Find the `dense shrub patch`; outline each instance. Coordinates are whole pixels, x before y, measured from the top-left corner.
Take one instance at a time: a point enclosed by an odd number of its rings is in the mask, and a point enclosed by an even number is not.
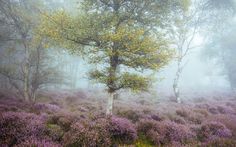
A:
[[[38,140],[34,138],[30,138],[24,141],[19,144],[14,147],[62,147],[62,145],[56,143],[51,141],[45,140]]]
[[[204,124],[200,127],[200,128],[198,132],[198,138],[202,141],[209,141],[214,140],[220,138],[230,138],[232,135],[231,131],[225,127],[225,125],[219,122],[208,122]]]
[[[44,123],[45,119],[41,117],[34,114],[29,113],[17,112],[5,112],[0,115],[0,144],[14,145],[15,144],[25,140],[26,139],[30,137],[41,138],[39,139],[47,138],[47,132],[46,127]]]
[[[95,113],[88,110],[84,111],[77,111],[70,112],[67,107],[50,104],[38,103],[30,104],[20,100],[8,100],[0,99],[0,146],[27,147],[59,147],[64,146],[75,147],[79,146],[98,147],[109,147],[134,145],[138,147],[166,146],[169,147],[198,146],[209,147],[213,146],[232,147],[236,146],[236,116],[233,107],[220,104],[199,104],[192,107],[181,105],[174,105],[172,109],[167,108],[168,111],[162,111],[162,108],[157,110],[152,109],[145,113],[141,110],[147,108],[145,107],[137,111],[127,109],[118,111],[118,117],[114,116],[107,119],[104,114],[99,112]],[[86,104],[81,104],[81,109],[90,104],[87,101]]]
[[[137,133],[135,127],[129,120],[124,118],[112,117],[110,121],[109,128],[108,128],[112,138],[115,141],[117,141],[121,143],[129,144],[134,142],[137,138]]]
[[[184,143],[188,141],[189,140],[193,139],[194,135],[195,136],[186,126],[174,123],[175,122],[167,121],[163,121],[159,122],[151,120],[142,120],[138,125],[138,131],[139,133],[144,135],[155,144],[158,145],[163,144],[167,144],[177,142]]]
[[[111,145],[111,142],[109,132],[106,128],[107,128],[107,121],[104,119],[100,119],[99,121],[93,122],[76,122],[76,123],[72,125],[71,129],[65,134],[63,138],[65,146],[72,147],[84,146],[89,147],[95,147],[97,146],[102,147],[106,147]]]

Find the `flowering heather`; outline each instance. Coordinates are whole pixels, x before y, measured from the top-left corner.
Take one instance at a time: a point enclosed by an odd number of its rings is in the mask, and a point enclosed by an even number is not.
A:
[[[183,118],[191,123],[197,124],[201,124],[204,119],[205,118],[207,114],[206,113],[202,113],[202,111],[194,111],[190,109],[191,110],[183,109],[177,109],[176,112],[177,115],[183,117]],[[183,122],[182,120],[181,122]]]
[[[195,137],[194,133],[191,132],[190,129],[183,125],[177,124],[173,122],[169,121],[161,121],[161,122],[150,120],[143,120],[139,122],[138,127],[138,131],[139,133],[144,135],[155,144],[159,145],[162,144],[167,144],[175,142],[179,142],[183,143],[189,140],[193,139],[194,135]]]
[[[109,128],[108,128],[113,140],[116,141],[123,143],[130,144],[128,143],[133,143],[137,138],[137,132],[134,125],[127,119],[123,118],[116,117],[112,117],[110,121],[110,123]]]
[[[99,121],[95,122],[76,122],[76,123],[72,125],[71,129],[65,134],[63,138],[65,146],[72,147],[70,146],[75,146],[75,147],[79,146],[94,147],[100,146],[98,147],[106,147],[111,145],[111,142],[109,132],[107,129],[107,121],[104,119],[100,119]]]
[[[231,108],[227,106],[217,106],[217,109],[219,113],[224,114],[236,114],[234,110]]]
[[[205,122],[207,123],[203,124],[198,132],[198,138],[202,141],[207,141],[214,140],[220,138],[228,138],[232,136],[232,135],[231,131],[227,128],[226,129],[225,125],[219,122]]]
[[[13,144],[21,142],[21,141],[26,139],[29,137],[33,136],[39,138],[45,138],[46,136],[46,129],[44,123],[45,120],[42,118],[34,114],[19,112],[5,112],[0,115],[0,144],[2,144],[13,145]]]
[[[56,105],[52,104],[37,103],[34,105],[34,109],[41,112],[44,111],[42,112],[47,112],[51,113],[54,112],[58,112],[60,109],[60,107]]]
[[[211,140],[206,142],[201,145],[203,147],[235,147],[236,145],[236,140],[230,139],[226,139],[222,138],[224,139],[219,139]]]
[[[122,117],[124,117],[134,122],[136,122],[140,119],[141,115],[140,116],[139,112],[133,110],[129,110],[121,111],[120,110],[117,112],[117,116],[118,115]]]
[[[54,113],[54,114],[50,116],[47,123],[50,124],[55,124],[60,126],[64,131],[68,131],[70,129],[71,125],[72,124],[78,120],[78,118],[70,113],[66,112],[57,112],[59,113]]]
[[[19,112],[30,111],[31,107],[31,104],[19,99],[12,99],[2,98],[4,99],[0,99],[0,112],[5,112],[10,111]]]
[[[62,145],[55,143],[51,141],[45,140],[38,140],[34,138],[29,138],[23,142],[21,142],[21,143],[14,146],[15,147],[62,147]]]
[[[234,139],[236,139],[236,115],[228,114],[218,114],[220,115],[215,115],[210,118],[209,117],[207,121],[215,121],[219,122],[223,124],[229,129],[231,130],[232,134]]]

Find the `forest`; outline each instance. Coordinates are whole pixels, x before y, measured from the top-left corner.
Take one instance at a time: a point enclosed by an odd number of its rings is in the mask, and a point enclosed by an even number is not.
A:
[[[236,147],[236,0],[0,0],[0,147]]]

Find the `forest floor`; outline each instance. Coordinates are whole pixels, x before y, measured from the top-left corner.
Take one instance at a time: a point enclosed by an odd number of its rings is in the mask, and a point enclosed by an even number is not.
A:
[[[204,96],[196,96],[189,99],[187,95],[183,100],[182,104],[174,103],[173,98],[159,95],[159,96],[144,93],[135,95],[129,94],[124,94],[114,101],[114,113],[112,117],[106,118],[104,113],[106,105],[106,94],[98,91],[89,91],[77,90],[79,91],[43,92],[40,94],[36,103],[32,104],[16,98],[2,94],[0,96],[0,147],[10,146],[29,147],[35,146],[39,147],[44,146],[55,147],[60,146],[77,147],[81,146],[90,147],[96,146],[100,147],[115,146],[129,146],[146,147],[157,146],[184,147],[205,146],[236,147],[236,95],[225,93],[216,93]]]

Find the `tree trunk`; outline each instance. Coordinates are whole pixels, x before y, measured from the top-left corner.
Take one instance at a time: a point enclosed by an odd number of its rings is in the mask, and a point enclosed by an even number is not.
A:
[[[32,94],[32,102],[35,103],[36,101],[36,91],[33,91]]]
[[[112,116],[113,106],[114,101],[115,93],[110,93],[109,96],[107,104],[106,113],[107,116]]]
[[[24,97],[26,101],[27,101],[31,100],[29,98],[29,69],[28,64],[27,62],[24,66]]]
[[[177,103],[181,103],[180,95],[179,90],[179,81],[180,75],[182,71],[181,66],[180,68],[181,61],[178,61],[178,67],[176,68],[178,68],[176,73],[175,76],[174,83],[173,84],[173,88],[176,100]]]
[[[24,35],[22,35],[24,39],[23,43],[25,51],[25,59],[24,59],[25,61],[23,69],[24,69],[23,73],[24,77],[24,97],[26,101],[30,101],[30,97],[29,86],[30,78],[29,80],[30,76],[29,78],[30,74],[29,59],[29,50],[27,46],[27,43],[26,43]]]

